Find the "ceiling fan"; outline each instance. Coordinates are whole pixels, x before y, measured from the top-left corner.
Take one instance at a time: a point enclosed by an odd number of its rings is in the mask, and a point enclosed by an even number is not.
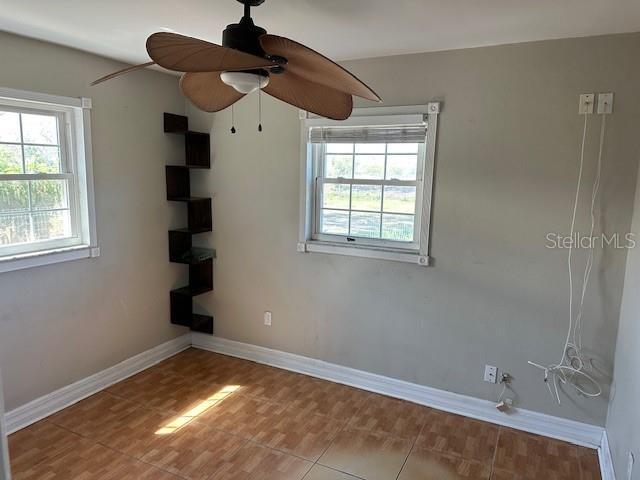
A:
[[[124,69],[101,78],[91,84],[94,85],[127,73],[156,64],[169,70],[184,72],[180,80],[180,87],[183,93],[196,107],[208,112],[216,112],[231,106],[247,94],[259,89],[280,100],[302,109],[330,119],[344,120],[352,114],[354,95],[368,100],[382,102],[375,92],[347,70],[312,49],[287,38],[269,34],[262,28],[254,24],[250,12],[251,7],[260,5],[266,0],[236,0],[244,4],[244,15],[239,23],[228,25],[223,34],[222,46],[179,34],[165,32],[155,33],[148,38],[146,44],[147,51],[152,61]]]

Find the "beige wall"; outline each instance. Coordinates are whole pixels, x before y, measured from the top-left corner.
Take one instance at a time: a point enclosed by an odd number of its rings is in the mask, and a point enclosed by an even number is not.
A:
[[[296,109],[264,98],[264,134],[257,134],[257,99],[254,94],[236,105],[236,136],[229,135],[230,111],[212,117],[189,110],[201,128],[213,127],[214,167],[199,185],[200,192],[214,195],[215,293],[201,301],[216,315],[216,335],[287,351],[476,397],[496,399],[500,388],[482,382],[483,366],[491,363],[511,373],[521,407],[603,426],[605,421],[624,270],[626,251],[610,249],[598,253],[585,310],[585,343],[595,358],[596,376],[605,383],[605,396],[588,400],[571,393],[560,408],[550,398],[539,371],[527,365],[527,361],[555,362],[561,354],[568,320],[566,252],[545,249],[545,235],[549,232],[567,233],[577,173],[577,161],[582,119],[576,114],[580,92],[616,92],[616,112],[609,120],[601,201],[598,206],[599,225],[609,234],[629,230],[640,142],[639,125],[640,34],[554,41],[363,60],[345,64],[379,92],[388,105],[423,104],[430,100],[443,100],[436,164],[431,253],[436,265],[430,268],[392,262],[296,252],[299,196],[299,123]],[[600,119],[590,118],[586,179],[592,180]],[[265,310],[273,311],[273,327],[263,327],[262,317]],[[586,231],[586,209],[580,216],[581,230]]]
[[[626,480],[629,451],[635,456],[634,474],[631,480],[640,480],[640,414],[637,409],[640,398],[640,352],[639,348],[640,334],[640,246],[628,253],[618,336],[615,359],[614,379],[607,423],[607,430],[617,479]],[[639,175],[633,214],[632,232],[636,235],[636,240],[640,241],[640,177]],[[637,121],[635,126],[640,126]]]
[[[499,388],[481,382],[485,362],[511,372],[522,407],[604,425],[608,396],[591,401],[573,395],[560,408],[553,404],[537,373],[525,361],[555,361],[562,347],[567,322],[565,252],[545,249],[546,232],[567,232],[575,179],[581,122],[576,113],[578,93],[615,91],[617,109],[609,121],[599,222],[607,233],[629,231],[640,141],[636,132],[639,122],[640,34],[583,39],[556,41],[356,61],[346,64],[378,90],[390,106],[442,100],[434,198],[432,249],[435,267],[426,268],[391,262],[295,252],[298,226],[299,124],[296,109],[265,98],[263,135],[257,134],[257,100],[254,95],[237,104],[235,137],[228,134],[230,111],[212,117],[188,108],[195,126],[214,129],[214,167],[197,181],[194,189],[214,194],[214,236],[199,239],[216,246],[215,293],[200,298],[201,305],[215,314],[217,335],[288,351],[481,398],[495,398]],[[182,158],[181,142],[162,133],[162,111],[182,112],[185,108],[174,77],[144,71],[94,89],[87,86],[91,80],[120,66],[114,62],[69,49],[0,33],[0,86],[92,98],[96,200],[101,258],[0,274],[0,355],[8,410],[183,333],[168,322],[168,290],[179,282],[183,269],[167,262],[166,229],[179,224],[182,213],[165,201],[163,164]],[[607,384],[611,375],[626,252],[609,249],[598,255],[587,303],[585,341],[596,360],[597,376]],[[586,178],[592,179],[599,120],[593,117],[590,126]],[[274,312],[272,328],[261,325],[264,309]],[[586,214],[579,219],[585,231]]]
[[[140,72],[95,88],[88,87],[91,80],[122,67],[118,63],[85,53],[0,32],[0,86],[68,96],[87,96],[93,99],[92,117],[97,225],[101,257],[0,274],[0,359],[4,380],[6,407],[10,410],[35,398],[94,373],[181,334],[185,330],[169,325],[168,293],[184,269],[168,263],[167,230],[172,222],[178,223],[178,210],[167,205],[163,164],[181,159],[182,149],[179,139],[167,137],[163,132],[162,115],[164,111],[184,113],[184,101],[178,90],[176,77],[154,72]]]

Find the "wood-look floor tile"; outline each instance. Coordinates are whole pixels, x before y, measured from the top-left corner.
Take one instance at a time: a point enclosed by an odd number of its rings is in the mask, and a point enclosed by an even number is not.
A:
[[[151,409],[138,408],[138,409],[110,428],[105,429],[96,439],[101,443],[117,451],[140,459],[160,442],[164,435],[176,432],[192,421],[194,417],[178,416],[172,413],[165,413]]]
[[[253,369],[252,371],[245,373],[239,382],[242,385],[241,390],[242,395],[250,396],[257,399],[277,403],[289,404],[301,395],[309,391],[313,388],[318,388],[320,384],[324,385],[323,381],[302,375],[284,371],[270,367],[261,366]]]
[[[309,471],[309,472],[304,478],[304,480],[359,480],[359,478],[333,469],[317,464]]]
[[[291,402],[291,406],[299,410],[303,410],[310,414],[318,414],[341,420],[348,421],[362,408],[367,400],[372,394],[364,391],[343,385],[327,382],[300,395]]]
[[[40,463],[47,462],[77,447],[82,441],[81,437],[62,428],[46,421],[40,421],[9,436],[8,441],[12,468],[15,477],[22,472],[28,472]]]
[[[286,372],[286,386],[279,391],[272,399],[273,401],[290,405],[304,397],[309,398],[318,395],[322,395],[325,390],[332,385],[337,385],[324,380],[300,374],[290,372]]]
[[[601,480],[601,473],[597,451],[595,450],[583,447],[577,447],[579,463],[581,472],[581,480]]]
[[[187,377],[191,381],[198,382],[211,380],[214,372],[227,371],[229,376],[233,375],[237,369],[232,367],[245,364],[240,360],[195,348],[189,348],[159,363],[148,370],[173,375],[180,377]]]
[[[488,464],[467,460],[463,458],[450,455],[446,455],[431,451],[414,449],[409,456],[397,480],[488,480],[491,472],[491,466]]]
[[[231,357],[221,355],[192,347],[182,351],[177,354],[170,357],[155,365],[152,369],[158,369],[164,372],[180,375],[188,375],[197,370],[212,364],[217,364],[225,361]]]
[[[35,429],[26,436],[19,436],[10,441],[17,447],[18,452],[39,451],[41,455],[39,460],[27,465],[20,463],[25,459],[11,457],[14,480],[69,480],[73,479],[100,480],[178,480],[176,477],[144,463],[138,462],[94,442],[74,434],[52,424]]]
[[[161,436],[158,442],[154,442],[153,445],[141,459],[143,461],[185,478],[195,480],[203,480],[208,478],[214,473],[238,451],[248,441],[237,436],[224,432],[215,430],[203,424],[192,422],[177,431]]]
[[[249,442],[227,461],[226,460],[222,466],[209,480],[301,480],[312,467],[312,463],[290,455]]]
[[[176,390],[191,383],[189,378],[171,374],[160,369],[155,368],[144,371],[133,376],[106,389],[106,392],[122,398],[144,404],[162,394]]]
[[[416,404],[380,395],[373,394],[368,397],[365,404],[352,418],[349,423],[350,428],[364,429],[379,433],[390,434],[401,438],[415,439],[421,431],[426,415],[431,410]]]
[[[504,470],[496,469],[498,468],[493,468],[490,480],[526,480],[526,477],[510,472]]]
[[[182,413],[195,407],[207,399],[226,389],[227,386],[220,384],[212,384],[200,382],[189,382],[189,379],[171,375],[165,378],[160,382],[154,382],[153,375],[141,380],[137,379],[131,379],[110,388],[108,392],[139,404],[146,408],[151,408],[167,412]]]
[[[267,402],[241,395],[234,394],[226,398],[218,404],[211,408],[205,411],[197,417],[197,421],[218,429],[241,436],[247,439],[251,439],[267,426],[273,417],[283,412],[287,407],[283,405]]]
[[[344,429],[336,438],[328,449],[317,462],[322,465],[369,480],[392,480],[397,477],[411,449],[412,441],[385,434],[378,434],[363,430]]]
[[[260,370],[262,366],[256,363],[238,359],[219,358],[213,363],[207,363],[201,366],[199,370],[188,374],[193,381],[201,381],[211,383],[230,385],[246,385],[251,378],[251,375]]]
[[[499,428],[494,425],[476,420],[431,409],[427,412],[424,427],[416,442],[416,448],[422,450],[429,450],[491,465],[497,442]]]
[[[106,430],[119,423],[126,417],[139,408],[137,404],[122,398],[114,396],[105,392],[100,392],[65,409],[49,417],[48,421],[71,431],[90,438],[97,438]]]
[[[254,442],[304,458],[311,461],[315,462],[327,448],[338,433],[345,426],[343,422],[319,415],[309,414],[303,411],[290,408],[271,417],[253,438]]]
[[[580,472],[578,460],[577,447],[563,442],[539,436],[502,428],[500,432],[494,463],[494,470],[515,474],[517,479],[538,479],[542,478],[550,480],[575,480],[580,478]]]

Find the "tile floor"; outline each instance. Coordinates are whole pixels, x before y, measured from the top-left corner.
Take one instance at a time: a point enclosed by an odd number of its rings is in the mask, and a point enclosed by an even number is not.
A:
[[[112,480],[250,480],[408,480],[489,479],[600,480],[597,456],[595,451],[485,423],[310,377],[196,349],[190,349],[9,437],[14,480]]]

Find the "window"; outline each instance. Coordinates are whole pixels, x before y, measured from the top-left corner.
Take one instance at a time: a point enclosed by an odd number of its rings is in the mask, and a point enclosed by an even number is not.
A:
[[[67,259],[96,256],[95,241],[90,155],[89,112],[90,102],[86,99],[71,99],[5,89],[0,89],[0,272]],[[66,255],[34,261],[28,257],[41,257],[58,253]]]
[[[429,142],[434,142],[438,104],[422,107],[427,113],[411,114],[363,115],[358,112],[344,123],[320,119],[304,119],[303,138],[303,191],[301,240],[299,250],[383,258],[427,264],[427,252],[434,150]]]

